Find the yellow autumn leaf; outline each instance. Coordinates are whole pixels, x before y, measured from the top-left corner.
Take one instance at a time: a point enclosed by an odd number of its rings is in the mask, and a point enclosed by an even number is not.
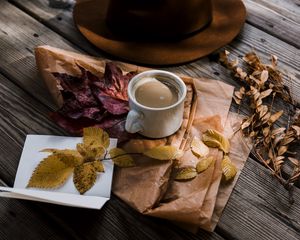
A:
[[[110,143],[109,135],[104,131],[100,128],[94,127],[90,127],[88,128],[84,128],[83,131],[83,144],[86,146],[94,145],[95,146],[102,146],[107,149]]]
[[[66,164],[62,161],[60,160],[59,156],[55,155],[51,155],[41,161],[35,169],[28,183],[27,187],[46,188],[55,188],[59,187],[64,184],[68,177],[72,174],[74,167],[72,167]]]
[[[78,166],[75,167],[74,172],[73,178],[73,182],[76,188],[79,192],[81,194],[83,194],[91,188],[95,183],[97,176],[95,167],[91,164],[87,163],[88,164],[82,164]]]
[[[221,164],[222,171],[223,177],[225,181],[228,181],[234,178],[237,172],[237,169],[234,164],[233,164],[228,156],[224,156],[224,157]]]
[[[146,156],[159,160],[170,160],[179,158],[183,156],[183,151],[173,146],[160,146],[147,150],[143,153]]]
[[[216,147],[223,151],[224,153],[228,153],[230,148],[230,144],[227,138],[225,138],[222,134],[217,131],[212,129],[208,129],[204,134],[203,133],[202,140],[207,146],[212,147]]]
[[[213,157],[211,155],[210,157],[204,158],[199,161],[196,166],[197,173],[200,173],[204,171],[208,168],[215,162]]]
[[[104,172],[105,170],[104,171],[104,166],[102,162],[98,160],[96,161],[91,162],[87,163],[84,164],[90,164],[95,168],[96,172]]]
[[[88,161],[92,161],[96,159],[97,158],[102,157],[105,152],[105,148],[104,150],[103,146],[99,146],[94,144],[90,145],[87,146],[81,143],[78,143],[76,147],[78,152],[84,157],[84,161],[86,162]]]
[[[131,139],[127,142],[124,144],[123,149],[125,149],[127,152],[142,153],[147,150],[158,146],[162,146],[166,145],[167,139],[165,138],[163,139]]]
[[[73,155],[69,155],[60,153],[56,153],[52,155],[55,156],[61,161],[68,166],[73,167],[74,167],[83,163],[83,161],[84,161],[82,156],[81,155],[77,156]]]
[[[77,150],[65,149],[60,149],[46,148],[48,149],[44,149],[39,152],[46,152],[54,154],[73,155],[71,156],[79,157],[81,156],[79,152]]]
[[[82,143],[78,143],[76,146],[77,151],[84,157],[85,157],[86,151],[85,145]]]
[[[181,169],[180,169],[176,175],[175,178],[175,180],[189,180],[195,178],[197,176],[197,172],[195,168],[193,167],[186,167]]]
[[[131,167],[135,165],[133,158],[127,153],[122,149],[118,148],[114,148],[109,151],[109,153],[111,158],[115,165],[116,165],[120,167]]]
[[[194,137],[191,143],[191,149],[194,155],[196,155],[198,157],[204,157],[208,155],[209,153],[209,149],[199,138],[195,137]]]

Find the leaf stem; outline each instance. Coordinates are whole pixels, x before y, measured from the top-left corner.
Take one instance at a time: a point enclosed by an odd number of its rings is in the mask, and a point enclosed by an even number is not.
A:
[[[98,160],[102,161],[113,160],[111,159],[117,158],[121,156],[130,155],[144,155],[141,153],[124,153],[126,154],[122,154],[112,157],[106,158],[106,154],[104,158]]]

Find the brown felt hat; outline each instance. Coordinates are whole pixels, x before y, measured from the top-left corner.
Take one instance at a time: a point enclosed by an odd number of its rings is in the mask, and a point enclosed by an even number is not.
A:
[[[238,34],[244,23],[246,15],[246,10],[241,0],[125,0],[81,0],[76,3],[73,13],[75,23],[82,34],[91,42],[99,48],[106,52],[122,59],[141,64],[156,65],[168,65],[184,63],[200,58],[227,44]]]

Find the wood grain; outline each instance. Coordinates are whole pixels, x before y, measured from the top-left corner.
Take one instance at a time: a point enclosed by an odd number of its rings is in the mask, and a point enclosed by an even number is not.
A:
[[[262,5],[276,12],[277,12],[283,16],[288,18],[298,23],[300,23],[300,4],[299,0],[283,0],[285,1],[279,0],[251,0],[251,1]]]
[[[294,193],[294,197],[295,203],[292,205],[288,203],[289,195],[278,182],[274,180],[266,170],[262,171],[261,167],[256,161],[247,161],[236,186],[229,200],[218,225],[220,231],[227,239],[278,239],[285,240],[300,239],[300,192],[298,188]]]
[[[297,6],[296,1],[269,0],[243,0],[246,6],[248,13],[247,22],[256,27],[300,49],[300,43],[299,39],[300,33],[300,12],[299,1]]]
[[[24,202],[25,206],[29,204],[37,207],[34,211],[41,211],[44,218],[67,233],[69,238],[80,239],[205,239],[222,239],[221,235],[229,239],[296,239],[300,239],[299,232],[299,189],[295,189],[296,203],[292,206],[288,206],[287,192],[270,177],[268,171],[252,159],[248,159],[248,163],[244,169],[215,232],[211,234],[201,231],[196,236],[181,230],[169,223],[158,219],[143,216],[131,209],[114,196],[101,211],[69,208],[39,203],[32,203]],[[46,112],[55,107],[41,81],[37,76],[32,50],[35,45],[48,44],[66,49],[83,50],[95,55],[94,48],[81,38],[72,26],[71,13],[65,22],[66,11],[50,9],[45,5],[47,1],[41,1],[33,0],[32,11],[26,8],[31,1],[14,1],[27,12],[34,16],[34,19],[7,2],[0,2],[1,13],[0,18],[0,71],[16,84],[10,83],[7,79],[0,77],[1,83],[0,88],[10,92],[1,99],[1,107],[0,111],[4,121],[0,121],[0,133],[5,137],[0,140],[0,146],[1,156],[8,156],[5,160],[0,160],[0,178],[5,179],[11,186],[26,133],[31,132],[59,134],[65,134],[47,121]],[[286,68],[294,74],[299,74],[299,62],[297,58],[298,49],[277,39],[247,23],[242,33],[229,47],[236,56],[241,55],[253,47],[262,54],[263,58],[267,58],[269,52],[275,51],[282,60],[281,66]],[[187,73],[193,76],[201,76],[212,77],[238,85],[230,76],[227,70],[215,62],[205,58],[181,67],[169,69],[181,73]],[[11,228],[7,233],[1,228],[0,237],[8,239],[13,232]],[[40,231],[38,236],[34,235],[32,239],[38,239],[44,236]],[[10,102],[15,102],[21,105],[16,107]],[[17,200],[10,200],[12,207]],[[23,223],[28,229],[32,229],[27,223]],[[295,90],[300,88],[297,80]],[[43,4],[43,8],[39,8],[39,2]],[[97,51],[97,55],[101,55],[101,51]],[[16,206],[17,210],[23,206]],[[7,161],[11,162],[8,168]],[[54,32],[60,33],[62,37]]]
[[[48,119],[48,115],[49,109],[26,93],[10,81],[5,78],[4,76],[0,75],[0,111],[1,115],[0,132],[1,137],[0,144],[0,155],[2,156],[0,159],[0,173],[1,179],[11,186],[12,186],[18,165],[22,147],[25,140],[26,134],[45,134],[66,135],[68,134]]]
[[[1,118],[0,125],[0,133],[1,137],[0,142],[0,185],[9,186],[13,185],[14,180],[25,137],[27,133],[51,134],[65,135],[66,133],[53,124],[47,117],[48,109],[31,97],[10,81],[0,74],[0,114]],[[0,201],[0,239],[56,239],[65,239],[69,237],[64,227],[58,225],[45,215],[35,204],[27,201],[23,201],[1,198]]]
[[[12,199],[8,199],[0,198],[0,224],[1,228],[0,233],[0,240],[23,239],[52,239],[63,240],[67,239],[69,235],[65,233],[63,226],[59,226],[55,223],[54,223],[42,213],[39,210],[34,203],[30,203],[27,201],[21,201]]]
[[[52,31],[6,1],[0,1],[0,7],[1,11],[0,18],[0,48],[1,56],[0,54],[1,61],[0,72],[28,92],[33,92],[33,97],[38,98],[45,104],[52,108],[56,108],[41,78],[38,77],[33,52],[35,47],[39,45],[44,45],[49,43],[56,44],[70,50],[78,51],[78,48],[67,41],[62,37],[52,32]]]

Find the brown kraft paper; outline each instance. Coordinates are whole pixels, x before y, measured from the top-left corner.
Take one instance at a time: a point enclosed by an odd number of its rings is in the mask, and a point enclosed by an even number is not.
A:
[[[113,181],[113,192],[129,205],[141,213],[170,220],[184,228],[194,232],[200,227],[209,231],[213,231],[227,202],[250,151],[249,145],[242,136],[240,132],[233,134],[240,120],[236,115],[229,112],[234,87],[219,81],[202,78],[195,79],[185,76],[181,76],[187,86],[188,92],[185,105],[183,124],[177,133],[167,138],[154,140],[144,139],[132,139],[122,147],[128,151],[142,151],[160,145],[170,144],[185,150],[185,154],[179,161],[179,167],[195,166],[199,160],[191,152],[189,145],[194,136],[201,137],[203,132],[210,128],[223,132],[226,136],[231,138],[230,158],[240,171],[232,182],[225,184],[221,183],[222,174],[221,169],[222,152],[215,149],[210,149],[210,154],[216,159],[215,164],[210,167],[191,181],[182,182],[174,181],[173,161],[160,161],[144,157],[135,158],[137,166],[130,168],[116,168]],[[104,72],[105,60],[46,46],[36,48],[36,60],[39,71],[58,106],[62,105],[63,101],[58,84],[50,72],[67,73],[71,75],[80,75],[78,64],[98,76],[102,76]],[[134,71],[141,72],[148,69],[129,64],[115,62],[124,72]]]

